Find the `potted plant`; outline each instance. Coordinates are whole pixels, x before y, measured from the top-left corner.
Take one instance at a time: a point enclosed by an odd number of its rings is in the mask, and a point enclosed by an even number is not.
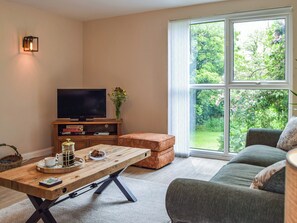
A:
[[[115,106],[116,118],[117,119],[119,120],[120,118],[120,114],[121,114],[120,110],[122,103],[126,101],[127,99],[127,94],[126,90],[123,89],[119,87],[117,87],[113,89],[111,93],[108,93],[109,98],[110,98],[114,105]]]

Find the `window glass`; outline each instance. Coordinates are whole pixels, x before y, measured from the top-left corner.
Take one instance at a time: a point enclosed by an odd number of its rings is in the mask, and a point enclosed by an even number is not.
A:
[[[285,40],[286,30],[285,19],[272,19],[270,20],[265,20],[246,22],[238,22],[234,23],[234,42],[234,80],[239,81],[266,81],[285,80],[285,66],[286,44]]]
[[[261,128],[280,129],[284,129],[288,119],[288,90],[279,90],[261,89],[257,90],[239,89],[231,89],[230,94],[230,121],[229,144],[229,152],[239,152],[244,148],[245,144],[246,134],[249,128]]]
[[[222,151],[224,150],[224,91],[220,89],[212,90],[203,90],[191,89],[190,94],[190,113],[191,111],[190,120],[190,147],[195,148],[211,150]]]
[[[190,28],[191,36],[191,50],[190,73],[190,84],[219,84],[224,82],[224,22],[220,21],[221,22],[212,22],[206,23],[192,24]]]

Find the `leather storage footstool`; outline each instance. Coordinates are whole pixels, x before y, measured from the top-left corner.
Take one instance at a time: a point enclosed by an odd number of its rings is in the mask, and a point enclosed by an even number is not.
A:
[[[128,134],[120,136],[118,142],[119,146],[124,146],[151,149],[151,156],[133,165],[137,166],[155,169],[158,169],[170,163],[174,160],[174,156],[175,156],[173,147],[175,143],[175,137],[171,135],[164,134],[150,133],[131,133],[133,134]]]

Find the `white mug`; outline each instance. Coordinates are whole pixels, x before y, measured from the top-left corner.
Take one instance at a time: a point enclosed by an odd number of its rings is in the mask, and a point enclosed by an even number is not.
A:
[[[56,162],[56,158],[54,157],[46,157],[48,158],[44,158],[45,166],[50,167],[51,167],[55,166]]]
[[[59,154],[58,152],[56,155],[56,160],[58,165],[63,165],[63,154],[61,153]]]

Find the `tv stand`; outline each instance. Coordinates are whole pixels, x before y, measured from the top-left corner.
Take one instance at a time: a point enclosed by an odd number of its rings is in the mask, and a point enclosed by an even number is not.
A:
[[[52,123],[53,131],[53,142],[54,146],[53,155],[61,152],[62,146],[61,148],[62,143],[66,141],[67,137],[71,139],[71,141],[75,142],[75,149],[77,150],[92,146],[99,144],[103,144],[116,145],[118,144],[118,138],[121,134],[121,130],[122,120],[110,119],[98,119],[93,120],[80,121],[68,120],[57,120]],[[79,126],[83,128],[82,132],[65,132],[64,129],[71,129],[71,127],[76,127]]]
[[[73,119],[69,119],[70,122],[91,122],[95,121],[95,119],[91,119],[83,117],[81,118]]]

